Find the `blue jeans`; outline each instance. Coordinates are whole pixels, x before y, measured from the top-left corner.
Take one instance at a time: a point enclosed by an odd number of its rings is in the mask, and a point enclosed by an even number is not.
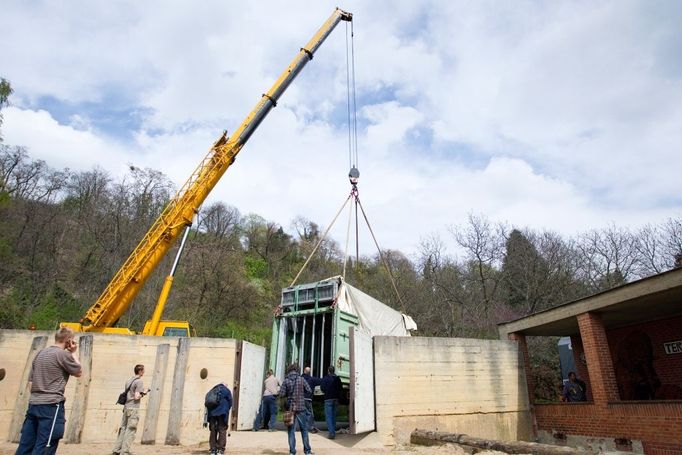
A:
[[[56,404],[36,405],[29,405],[22,428],[20,441],[15,455],[53,455],[56,453],[59,441],[64,435],[65,425],[64,402]],[[50,447],[47,446],[49,442]]]
[[[278,411],[276,397],[272,395],[262,397],[261,405],[257,414],[254,424],[254,429],[261,429],[263,424],[263,420],[267,420],[268,424],[268,428],[271,430],[275,428],[277,415]]]
[[[324,401],[325,416],[329,434],[330,437],[335,437],[336,429],[336,420],[338,404],[338,399],[329,399]]]
[[[315,428],[315,423],[313,407],[312,399],[308,399],[306,398],[305,400],[308,430],[313,430],[311,429]]]
[[[306,411],[295,412],[294,424],[287,428],[288,434],[289,450],[290,454],[296,454],[296,442],[295,435],[296,425],[298,424],[301,434],[303,442],[304,452],[306,454],[312,454],[309,441],[308,430],[306,421],[307,413]]]

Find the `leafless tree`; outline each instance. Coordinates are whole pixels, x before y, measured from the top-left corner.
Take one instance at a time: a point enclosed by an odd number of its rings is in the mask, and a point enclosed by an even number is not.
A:
[[[662,229],[664,234],[664,258],[672,267],[679,256],[682,255],[682,218],[669,218],[663,225]]]
[[[625,283],[638,276],[638,257],[639,243],[637,238],[628,229],[612,225],[602,230],[593,230],[579,236],[577,244],[582,260],[580,272],[581,278],[587,282],[593,292],[605,290]]]
[[[475,324],[487,322],[490,324],[489,311],[500,302],[500,285],[502,281],[501,267],[504,256],[507,227],[503,224],[493,224],[486,217],[469,214],[466,225],[450,228],[457,243],[464,250],[464,265],[463,286],[467,295],[468,305],[464,305],[468,316]]]

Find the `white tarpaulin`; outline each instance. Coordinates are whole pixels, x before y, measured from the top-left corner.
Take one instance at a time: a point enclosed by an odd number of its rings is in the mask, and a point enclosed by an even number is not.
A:
[[[345,282],[339,277],[341,284],[339,288],[338,297],[336,304],[341,311],[355,315],[359,318],[359,324],[362,329],[373,336],[410,336],[409,330],[417,330],[416,324],[412,318],[384,304]]]

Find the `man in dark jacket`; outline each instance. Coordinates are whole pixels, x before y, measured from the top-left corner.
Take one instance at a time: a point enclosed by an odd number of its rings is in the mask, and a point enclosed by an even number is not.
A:
[[[312,402],[313,398],[313,393],[316,386],[320,384],[320,379],[312,377],[310,373],[312,369],[309,367],[305,367],[304,372],[302,376],[307,382],[311,389],[311,393],[306,393],[305,398],[307,417],[308,428],[310,432],[314,434],[319,431],[315,426],[315,420]]]
[[[579,402],[586,401],[586,385],[582,380],[578,379],[575,373],[571,371],[568,375],[568,382],[564,385],[564,389],[563,393],[564,401],[573,402]]]
[[[334,439],[336,434],[336,419],[339,399],[343,390],[340,378],[336,375],[334,366],[329,366],[327,375],[321,380],[321,388],[325,395],[324,407],[329,439]]]
[[[211,409],[206,408],[204,419],[204,428],[209,427],[210,433],[209,443],[211,455],[221,455],[225,453],[226,441],[226,434],[228,426],[228,418],[232,405],[232,396],[231,392],[225,383],[220,383],[213,387],[218,389],[220,399],[217,406]]]
[[[293,412],[294,416],[292,425],[287,427],[289,447],[289,454],[296,455],[296,449],[295,430],[297,423],[301,433],[304,449],[304,453],[307,455],[312,453],[309,441],[308,430],[307,426],[305,398],[306,393],[311,393],[311,389],[307,381],[302,378],[299,372],[299,364],[293,363],[287,369],[287,374],[281,387],[280,392],[280,397],[286,398],[286,403],[285,410]]]

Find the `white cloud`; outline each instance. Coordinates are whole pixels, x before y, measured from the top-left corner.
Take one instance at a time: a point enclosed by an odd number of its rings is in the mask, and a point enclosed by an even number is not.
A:
[[[68,168],[74,170],[90,170],[94,167],[98,166],[111,172],[116,175],[120,175],[126,167],[126,162],[133,156],[124,149],[88,130],[77,129],[68,125],[61,125],[46,111],[37,111],[20,109],[15,107],[9,107],[3,111],[4,118],[3,133],[5,144],[20,145],[27,147],[31,158],[45,160],[49,166],[56,168]]]
[[[421,237],[462,221],[470,211],[522,226],[553,229],[568,234],[613,222],[638,225],[681,214],[682,202],[677,190],[682,159],[682,70],[676,50],[682,49],[681,9],[670,5],[615,0],[598,2],[556,2],[546,5],[535,2],[352,2],[344,7],[355,14],[355,45],[361,121],[360,142],[361,196],[382,246],[414,251]],[[229,4],[215,1],[197,4],[180,2],[93,4],[84,2],[7,5],[3,70],[15,88],[14,107],[5,110],[4,142],[29,146],[31,156],[54,166],[85,170],[97,165],[119,176],[129,163],[162,170],[180,187],[223,129],[234,129],[333,9],[322,2],[260,3]],[[347,193],[347,131],[338,123],[345,118],[345,27],[342,22],[290,88],[210,196],[288,226],[297,214],[327,224]],[[61,125],[41,101],[45,96],[70,107],[113,99],[145,115],[130,139],[110,138],[87,113],[73,112]],[[345,221],[334,235],[343,242]],[[367,237],[362,246],[369,255],[373,248]]]

